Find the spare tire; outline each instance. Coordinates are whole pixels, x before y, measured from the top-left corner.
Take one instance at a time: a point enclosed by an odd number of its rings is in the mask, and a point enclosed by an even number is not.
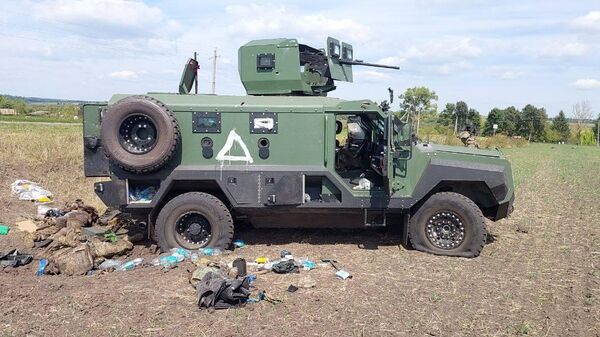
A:
[[[123,169],[137,173],[151,172],[164,166],[173,155],[180,140],[179,126],[173,112],[158,100],[147,96],[130,96],[119,101],[109,108],[102,121],[101,129],[102,141],[107,156]]]

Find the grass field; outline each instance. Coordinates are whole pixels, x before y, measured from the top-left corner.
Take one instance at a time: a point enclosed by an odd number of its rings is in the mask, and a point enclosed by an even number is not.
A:
[[[251,261],[257,256],[277,257],[282,249],[288,249],[298,256],[334,258],[355,277],[344,282],[335,278],[333,269],[318,269],[298,275],[260,274],[255,286],[283,302],[275,305],[263,301],[239,310],[213,312],[199,311],[195,305],[195,292],[188,283],[189,272],[194,267],[188,262],[166,273],[151,267],[127,272],[75,277],[54,276],[34,277],[35,264],[15,270],[0,272],[3,304],[0,308],[0,336],[249,336],[586,336],[600,336],[600,163],[600,148],[565,145],[532,144],[526,147],[502,150],[512,163],[517,194],[514,213],[511,218],[488,224],[491,239],[477,259],[446,258],[428,255],[400,247],[398,235],[385,231],[276,230],[245,230],[237,233],[249,246],[225,258],[232,259],[240,255]],[[33,206],[10,197],[9,186],[17,177],[36,181],[55,193],[59,202],[81,198],[96,206],[101,207],[92,190],[92,181],[83,177],[80,127],[0,124],[0,222],[12,225],[17,218],[32,215]],[[288,294],[287,287],[307,275],[316,281],[317,287]],[[8,237],[0,237],[0,252],[17,244],[18,233],[14,231]],[[131,256],[153,257],[146,247],[137,245]]]

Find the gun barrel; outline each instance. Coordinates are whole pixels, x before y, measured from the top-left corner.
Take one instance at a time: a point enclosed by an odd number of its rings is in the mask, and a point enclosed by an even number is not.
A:
[[[368,63],[358,60],[339,60],[339,63],[342,64],[355,65],[359,65],[366,66],[383,68],[399,70],[400,68],[397,66],[384,65],[380,64]]]

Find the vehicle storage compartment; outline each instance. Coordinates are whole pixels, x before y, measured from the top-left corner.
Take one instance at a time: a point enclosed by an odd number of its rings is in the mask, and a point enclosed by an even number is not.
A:
[[[127,180],[127,188],[128,204],[142,204],[151,203],[156,194],[159,189],[160,185],[160,180]]]
[[[321,176],[305,176],[305,203],[339,203],[342,201],[341,196],[341,192],[327,177]]]

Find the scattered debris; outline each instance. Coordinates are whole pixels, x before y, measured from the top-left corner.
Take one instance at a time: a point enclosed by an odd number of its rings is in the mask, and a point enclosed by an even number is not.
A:
[[[296,292],[299,288],[293,285],[289,285],[288,289],[286,290],[291,293],[292,293]]]
[[[343,280],[345,280],[349,278],[352,278],[352,275],[348,272],[344,270],[338,270],[335,275],[339,278]]]
[[[16,180],[11,186],[12,193],[19,196],[19,200],[35,201],[39,203],[48,203],[52,202],[52,193],[44,189],[37,184],[33,182],[26,180]]]
[[[65,274],[70,276],[75,275],[83,275],[93,268],[94,260],[91,248],[89,244],[85,243],[84,244],[74,247],[66,249],[61,249],[47,259],[56,266],[61,274]]]
[[[196,286],[197,292],[197,300],[198,306],[202,309],[207,309],[211,308],[218,309],[226,309],[238,307],[247,301],[250,295],[249,280],[245,278],[241,280],[237,279],[228,279],[218,273],[210,271],[205,274],[201,280]]]
[[[115,242],[106,242],[96,238],[91,240],[92,251],[95,257],[104,257],[109,258],[117,255],[121,255],[126,252],[133,248],[133,244],[126,240],[119,240]]]
[[[0,256],[0,267],[4,268],[7,267],[14,267],[23,266],[29,264],[33,259],[32,255],[26,254],[22,254],[17,250],[15,249],[4,255]]]
[[[44,275],[46,268],[48,264],[48,260],[46,259],[41,259],[39,262],[38,268],[36,272],[36,276],[40,276]]]
[[[212,266],[208,267],[209,266],[204,266],[206,267],[198,268],[193,272],[192,273],[190,278],[190,282],[195,289],[197,285],[200,281],[201,281],[206,274],[210,272],[222,274],[222,272],[220,268]]]
[[[299,272],[298,267],[295,262],[294,260],[284,260],[279,262],[272,265],[272,271],[276,273],[297,273]]]
[[[246,276],[247,272],[247,269],[246,260],[242,258],[236,258],[232,263],[232,268],[236,268],[237,273],[236,277],[238,275],[244,277],[242,276]]]
[[[83,228],[83,232],[86,236],[91,237],[99,237],[106,238],[105,234],[107,234],[110,232],[112,232],[109,228],[101,226],[90,226],[92,227],[87,227]]]
[[[246,245],[244,241],[239,239],[238,239],[234,241],[233,244],[235,247],[236,248],[244,248]]]
[[[143,263],[143,258],[136,258],[136,259],[126,262],[119,266],[114,269],[117,271],[127,271],[135,269],[135,268]]]
[[[309,260],[309,259],[305,257],[300,259],[300,261],[303,267],[303,270],[311,270],[317,268],[317,264],[313,261]]]
[[[101,270],[106,270],[115,269],[120,266],[121,266],[122,262],[118,260],[112,259],[107,259],[98,266],[98,269]]]
[[[255,259],[255,262],[259,264],[264,264],[270,261],[269,260],[269,259],[265,257],[259,257]]]
[[[10,227],[3,225],[0,224],[0,235],[7,235],[9,232],[10,231]]]
[[[217,256],[222,254],[223,252],[220,248],[216,248],[206,247],[208,248],[204,248],[200,251],[206,256]]]
[[[25,220],[15,223],[15,224],[18,229],[24,232],[33,233],[35,233],[38,229],[37,225],[31,220]]]

